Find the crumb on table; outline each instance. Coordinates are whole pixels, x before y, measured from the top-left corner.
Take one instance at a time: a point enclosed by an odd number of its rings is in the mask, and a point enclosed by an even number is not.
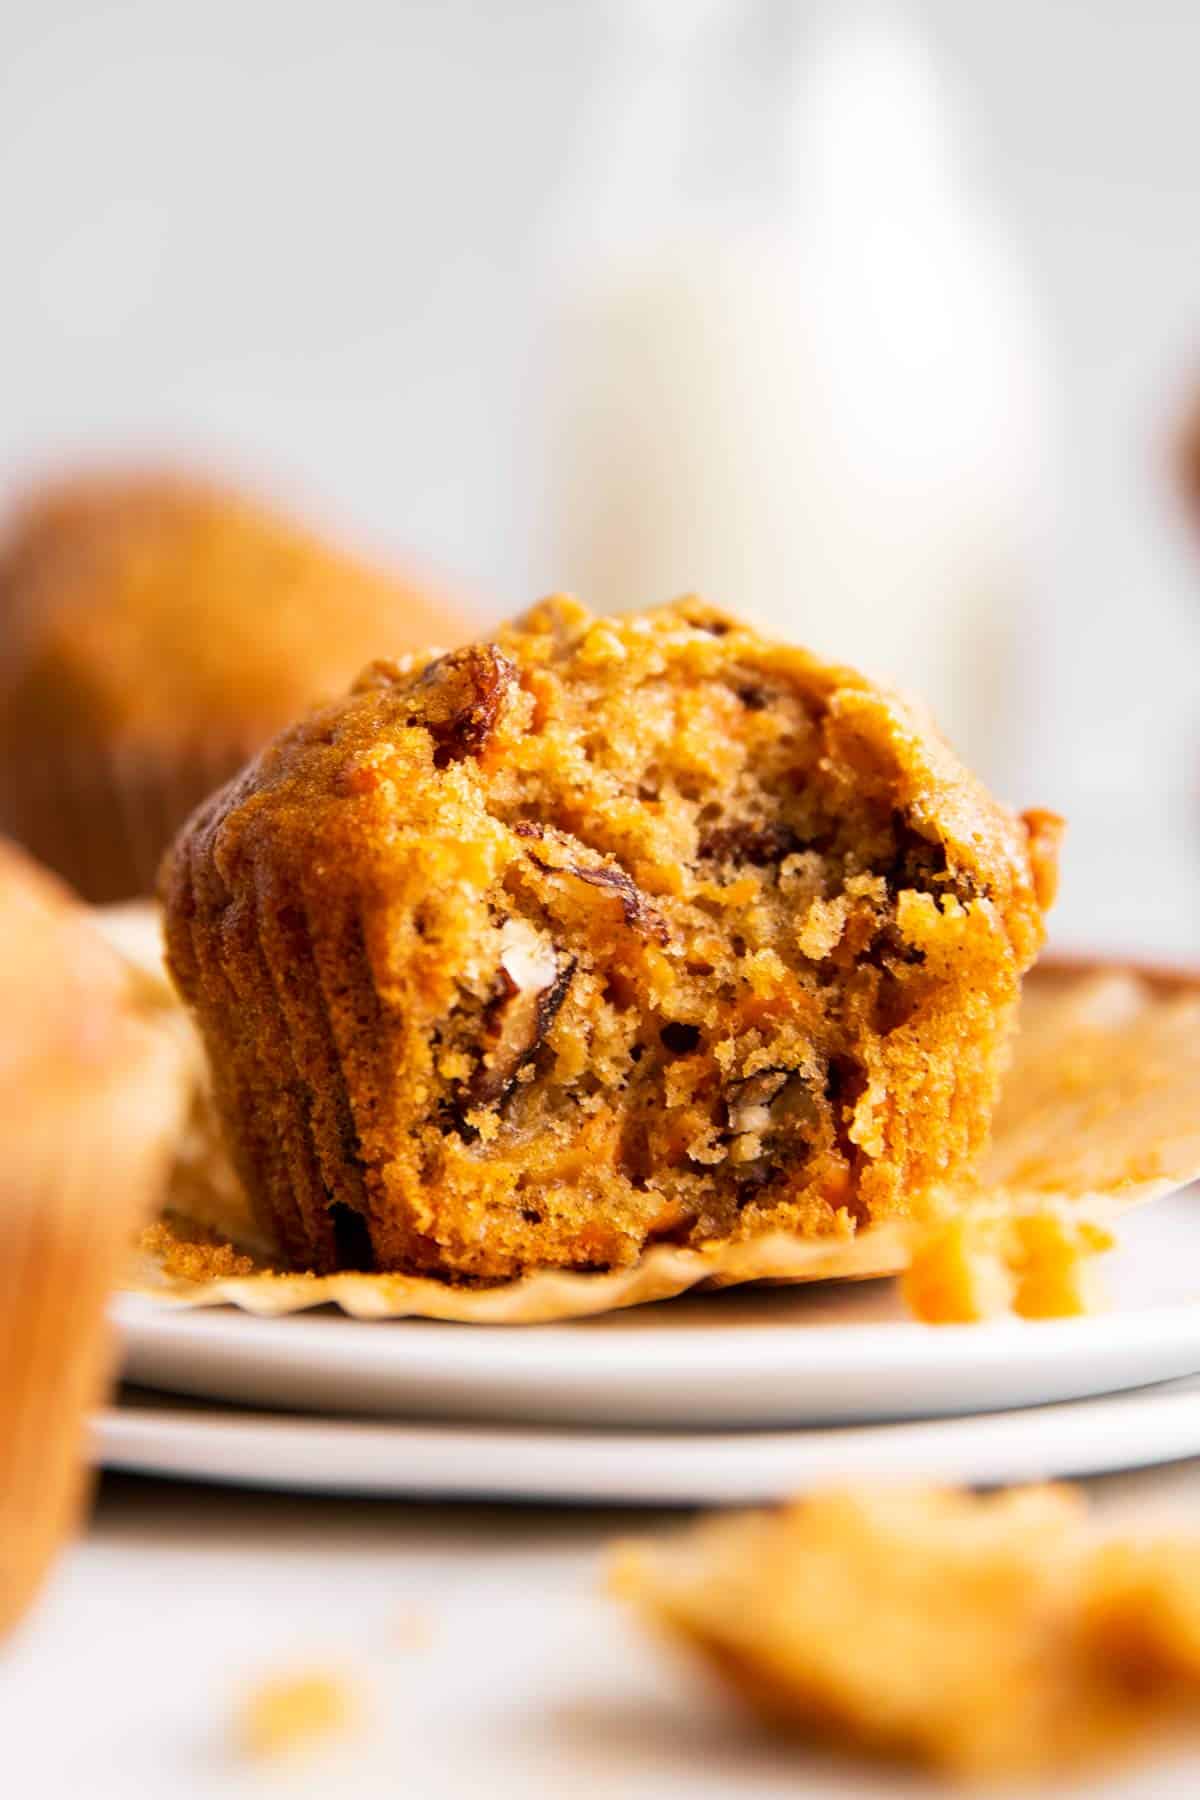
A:
[[[357,1692],[343,1675],[326,1671],[314,1670],[276,1674],[256,1682],[242,1698],[236,1714],[236,1737],[241,1748],[253,1757],[269,1758],[291,1753],[327,1737],[343,1734],[353,1726],[361,1712]]]

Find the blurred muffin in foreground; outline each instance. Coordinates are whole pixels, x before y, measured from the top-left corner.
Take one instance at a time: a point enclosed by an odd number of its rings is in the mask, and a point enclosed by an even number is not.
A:
[[[0,839],[0,1297],[0,1634],[18,1618],[72,1520],[80,1497],[86,1413],[100,1395],[109,1360],[103,1311],[136,1229],[159,1201],[187,1096],[184,1053],[176,1035],[158,1026],[135,977],[103,941],[64,887]]]
[[[15,515],[0,546],[0,826],[72,882],[87,899],[101,904],[151,892],[161,853],[193,807],[246,761],[272,734],[311,704],[339,692],[367,659],[431,641],[454,643],[465,628],[450,602],[331,547],[301,526],[228,489],[200,480],[155,473],[84,477],[47,488]]]
[[[1128,1751],[1139,1742],[1200,1721],[1200,1536],[1162,1529],[1129,1536],[1097,1530],[1077,1489],[1038,1487],[996,1493],[869,1488],[817,1492],[773,1511],[705,1517],[680,1533],[625,1546],[614,1563],[614,1586],[658,1631],[690,1650],[768,1723],[797,1737],[900,1762],[928,1763],[950,1777],[980,1781],[1071,1769]]]
[[[382,1269],[496,1283],[536,1269],[628,1267],[654,1242],[699,1247],[767,1235],[844,1243],[866,1224],[913,1215],[945,1185],[967,1174],[985,1145],[1022,975],[1038,949],[1053,888],[1057,819],[1009,814],[972,779],[919,712],[856,674],[776,643],[696,600],[607,621],[563,598],[545,603],[489,643],[373,667],[348,695],[288,731],[188,822],[163,870],[170,968],[206,1037],[218,1105],[248,1193],[294,1267]]]

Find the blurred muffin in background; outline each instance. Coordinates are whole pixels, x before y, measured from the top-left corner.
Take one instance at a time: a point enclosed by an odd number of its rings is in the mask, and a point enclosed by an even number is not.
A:
[[[1179,482],[1185,502],[1195,523],[1200,524],[1200,394],[1189,409],[1177,434],[1176,451]]]
[[[0,1332],[0,1636],[19,1617],[76,1513],[82,1491],[84,1427],[108,1374],[110,1350],[103,1313],[135,1232],[160,1200],[190,1094],[188,1052],[141,978],[103,941],[86,912],[57,880],[0,838]]]
[[[194,806],[305,707],[342,690],[369,659],[434,642],[449,646],[467,632],[455,603],[346,553],[284,516],[214,482],[161,472],[85,476],[40,490],[14,515],[0,543],[0,826],[69,880],[88,900],[104,904],[152,891],[160,854]]]

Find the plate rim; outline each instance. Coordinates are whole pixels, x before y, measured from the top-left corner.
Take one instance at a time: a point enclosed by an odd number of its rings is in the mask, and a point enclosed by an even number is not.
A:
[[[369,1420],[238,1410],[226,1407],[110,1406],[93,1417],[90,1434],[91,1460],[106,1468],[268,1490],[518,1500],[643,1504],[738,1504],[781,1497],[799,1484],[828,1485],[849,1479],[1007,1481],[1082,1475],[1184,1459],[1200,1451],[1200,1391],[1195,1377],[1121,1393],[962,1417],[761,1431],[652,1432],[498,1422]],[[389,1467],[339,1481],[331,1448],[349,1446],[391,1459]],[[280,1470],[280,1449],[286,1461],[307,1454],[314,1464],[306,1477]],[[214,1468],[213,1445],[231,1444],[236,1472]],[[246,1449],[263,1457],[259,1467],[247,1469]],[[413,1467],[423,1457],[435,1474]],[[644,1469],[648,1451],[658,1472]]]
[[[563,1342],[530,1327],[524,1338],[428,1321],[396,1321],[410,1329],[386,1336],[393,1349],[380,1355],[380,1333],[366,1339],[357,1320],[307,1318],[303,1338],[277,1321],[235,1313],[162,1313],[124,1342],[127,1377],[159,1390],[302,1414],[488,1422],[560,1422],[641,1429],[758,1430],[945,1417],[1074,1402],[1200,1373],[1200,1304],[1178,1302],[1125,1312],[1074,1320],[1000,1321],[990,1325],[930,1327],[899,1321],[868,1321],[789,1326],[732,1325],[715,1333],[698,1324],[653,1333],[648,1326],[576,1339],[577,1354],[563,1355]]]
[[[764,1325],[728,1325],[717,1332],[684,1323],[661,1332],[635,1322],[640,1309],[630,1309],[625,1331],[595,1328],[616,1315],[523,1325],[485,1325],[418,1318],[361,1321],[323,1308],[276,1318],[252,1314],[229,1305],[187,1308],[129,1292],[115,1296],[109,1312],[120,1333],[170,1341],[180,1333],[208,1333],[263,1354],[271,1332],[275,1346],[319,1338],[322,1360],[354,1360],[369,1341],[393,1366],[386,1373],[423,1369],[427,1345],[436,1344],[437,1373],[483,1373],[502,1341],[502,1358],[557,1384],[565,1370],[547,1355],[547,1346],[594,1331],[587,1353],[587,1374],[646,1372],[646,1354],[653,1345],[654,1377],[674,1379],[730,1372],[730,1362],[760,1366],[764,1357]],[[771,1329],[770,1360],[809,1372],[825,1358],[842,1370],[850,1363],[875,1367],[885,1346],[891,1368],[906,1353],[917,1366],[944,1363],[966,1349],[976,1363],[1034,1361],[1068,1343],[1116,1355],[1113,1320],[1121,1321],[1123,1343],[1131,1331],[1141,1348],[1194,1338],[1200,1350],[1200,1289],[1195,1299],[1144,1305],[1065,1318],[1033,1319],[1006,1318],[967,1324],[928,1325],[915,1320],[867,1321],[848,1326],[784,1325]]]

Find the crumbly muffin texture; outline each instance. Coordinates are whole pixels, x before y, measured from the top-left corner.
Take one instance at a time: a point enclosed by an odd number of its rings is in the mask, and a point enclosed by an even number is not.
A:
[[[1135,1538],[1097,1531],[1077,1490],[1041,1486],[986,1495],[951,1490],[859,1489],[818,1493],[771,1512],[714,1516],[671,1538],[626,1545],[613,1561],[614,1587],[658,1629],[695,1652],[769,1723],[790,1733],[881,1757],[929,1764],[952,1776],[991,1779],[1071,1768],[1128,1749],[1138,1737],[1196,1721],[1200,1691],[1200,1538],[1162,1531]]]
[[[244,1182],[292,1262],[306,1268],[372,1267],[497,1282],[538,1266],[591,1269],[629,1263],[656,1241],[696,1244],[768,1231],[849,1236],[867,1222],[909,1213],[967,1172],[984,1143],[1022,973],[1035,956],[1052,890],[1057,821],[1044,813],[1015,818],[978,787],[918,711],[860,676],[774,643],[699,600],[603,621],[563,598],[543,603],[488,644],[371,666],[348,697],[297,724],[191,819],[164,873],[170,969],[206,1034],[220,1108]]]

